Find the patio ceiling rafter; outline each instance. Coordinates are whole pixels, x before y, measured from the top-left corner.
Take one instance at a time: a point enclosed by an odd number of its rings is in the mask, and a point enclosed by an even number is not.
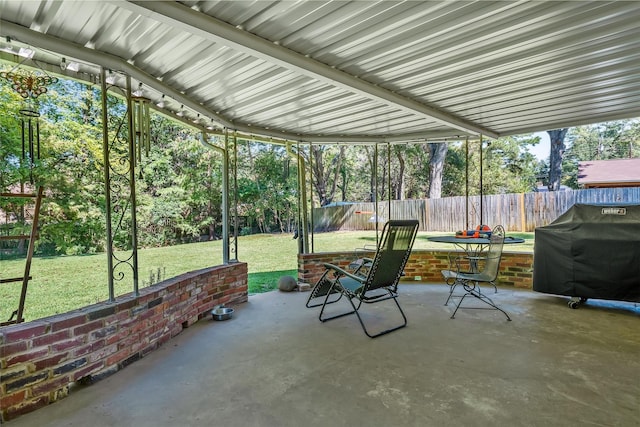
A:
[[[309,1],[165,1],[113,0],[101,2],[3,0],[0,24],[0,60],[22,61],[17,48],[35,52],[33,60],[51,72],[95,84],[101,66],[116,73],[109,84],[123,85],[122,73],[131,76],[134,86],[141,84],[153,108],[210,131],[233,130],[261,137],[315,144],[339,143],[356,144],[427,142],[490,138],[638,117],[640,93],[638,42],[640,3],[607,1],[509,2],[494,1],[454,2],[439,0],[421,2]],[[62,59],[80,63],[80,70],[62,67]]]
[[[251,128],[230,121],[194,101],[188,96],[159,80],[127,61],[117,56],[79,45],[72,42],[38,32],[4,20],[0,20],[0,28],[2,28],[2,35],[21,42],[62,55],[101,66],[111,70],[123,72],[138,81],[172,98],[199,113],[210,117],[222,126],[247,132],[252,132]],[[278,137],[283,137],[282,133],[278,133]],[[289,135],[294,139],[297,135]]]
[[[129,75],[135,80],[173,99],[194,111],[202,115],[210,118],[223,127],[239,131],[246,135],[252,135],[258,139],[268,141],[274,138],[283,142],[299,142],[324,144],[331,143],[372,144],[376,143],[427,142],[440,142],[444,140],[459,140],[448,131],[435,131],[384,136],[364,135],[360,136],[346,135],[342,136],[320,135],[309,135],[266,129],[237,122],[229,119],[194,100],[188,95],[159,80],[130,62],[115,55],[82,46],[69,41],[35,31],[5,20],[0,19],[0,26],[3,36],[13,40],[63,56],[69,57]],[[172,117],[177,120],[208,133],[217,134],[222,134],[223,130],[208,130],[203,126],[191,122],[166,110],[152,106],[157,110]],[[56,66],[45,63],[43,65],[50,71],[54,73]],[[2,51],[0,58],[11,62],[10,56]],[[79,80],[89,80],[91,79],[78,75]]]
[[[178,27],[185,31],[211,41],[224,44],[234,49],[307,76],[358,94],[379,102],[399,108],[414,115],[418,115],[433,120],[460,131],[464,134],[478,135],[480,134],[495,138],[499,136],[497,132],[432,106],[415,101],[316,60],[248,32],[210,16],[176,2],[160,2],[128,1],[122,0],[121,6],[160,22]]]

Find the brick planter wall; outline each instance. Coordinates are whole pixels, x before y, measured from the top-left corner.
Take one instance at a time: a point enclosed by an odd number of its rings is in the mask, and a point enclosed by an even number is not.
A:
[[[448,255],[449,251],[425,250],[413,250],[405,268],[405,275],[402,280],[403,283],[417,282],[424,283],[444,283],[440,270],[449,268]],[[345,268],[354,260],[360,257],[373,257],[374,253],[356,252],[330,252],[298,255],[298,281],[314,285],[324,271],[323,263],[329,263]],[[506,285],[521,288],[532,289],[533,253],[503,252],[498,281],[499,285]]]
[[[184,329],[207,315],[218,304],[233,305],[248,301],[247,263],[235,263],[228,265],[218,266],[187,273],[140,290],[140,296],[127,295],[120,297],[113,303],[104,302],[64,314],[0,328],[0,421],[6,421],[37,409],[66,396],[72,383],[93,381],[115,372],[134,362],[178,334]]]

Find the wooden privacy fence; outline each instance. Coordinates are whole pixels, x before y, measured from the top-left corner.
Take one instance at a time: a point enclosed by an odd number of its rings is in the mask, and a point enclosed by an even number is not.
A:
[[[522,193],[482,196],[482,222],[492,227],[500,223],[509,231],[533,231],[537,227],[549,224],[576,203],[587,204],[640,204],[640,186],[629,188],[612,188]],[[468,205],[469,216],[468,223],[471,229],[480,223],[480,196],[471,196],[467,199],[463,196],[436,199],[427,199],[378,202],[377,219],[379,228],[389,219],[419,219],[421,231],[454,231],[464,229],[466,225],[465,214]],[[342,230],[373,230],[376,226],[376,204],[363,202],[313,209],[313,227],[315,232]]]

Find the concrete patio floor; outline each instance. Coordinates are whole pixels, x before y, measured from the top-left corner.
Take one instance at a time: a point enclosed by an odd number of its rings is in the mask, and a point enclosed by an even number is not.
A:
[[[400,301],[409,319],[407,327],[373,340],[364,335],[354,315],[324,323],[317,321],[318,309],[304,308],[308,293],[269,293],[250,296],[249,302],[238,307],[230,321],[201,320],[148,356],[109,377],[88,386],[78,386],[67,398],[7,423],[8,427],[35,426],[307,426],[640,426],[640,305],[592,300],[577,310],[568,309],[565,298],[501,287],[493,299],[514,318],[509,323],[501,312],[484,310],[461,310],[453,320],[449,318],[453,308],[443,306],[447,291],[445,285],[410,285],[402,285]],[[400,319],[390,301],[367,307],[373,327]]]

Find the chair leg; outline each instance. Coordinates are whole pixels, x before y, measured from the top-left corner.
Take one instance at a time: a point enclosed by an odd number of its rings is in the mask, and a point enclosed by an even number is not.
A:
[[[491,281],[491,282],[488,283],[492,285],[494,289],[494,293],[497,293],[497,287],[495,283],[496,282]]]
[[[324,310],[327,305],[335,302],[341,299],[344,293],[338,291],[334,291],[335,283],[334,281],[326,295],[324,302],[322,303],[322,307],[319,314],[319,321],[324,322],[356,313],[358,309],[354,305],[350,298],[348,298],[349,302],[350,302],[354,309],[353,311],[343,313],[329,317],[323,318]],[[329,301],[331,294],[336,292],[340,292],[340,296],[335,300]]]
[[[312,290],[306,303],[306,307],[309,308],[318,307],[326,304],[330,304],[336,302],[342,298],[342,293],[335,291],[331,291],[333,288],[333,281],[327,278],[326,277],[330,270],[327,270],[316,283]],[[333,300],[327,302],[327,298],[325,298],[325,301],[316,303],[311,303],[312,299],[320,298],[326,295],[327,296],[331,295],[331,293],[338,294],[337,298]]]
[[[480,309],[480,307],[460,307],[465,297],[472,296],[488,305],[494,309],[499,311],[503,313],[506,317],[508,321],[512,320],[508,314],[502,309],[493,302],[490,298],[483,294],[479,290],[479,285],[476,283],[469,284],[468,282],[464,284],[464,287],[467,292],[462,296],[455,309],[451,317],[451,319],[455,318],[455,315],[460,308],[467,309]]]
[[[323,305],[319,315],[319,320],[323,322],[350,315],[355,313],[364,332],[369,338],[375,338],[406,326],[407,324],[407,319],[405,314],[397,300],[397,296],[393,296],[388,298],[393,300],[401,314],[403,319],[403,323],[394,327],[372,335],[367,328],[359,312],[363,302],[362,300],[358,299],[358,305],[354,304],[353,299],[347,295],[347,298],[353,309],[354,310],[332,316],[323,318],[324,309],[326,305],[336,301],[333,301]],[[327,294],[325,301],[329,298],[330,294]]]
[[[405,314],[398,302],[396,296],[390,299],[392,299],[395,303],[403,318],[403,323],[399,325],[380,332],[376,334],[370,334],[365,325],[360,315],[358,310],[354,310],[357,316],[363,330],[367,336],[371,338],[375,338],[389,333],[396,330],[403,328],[407,325],[407,319]]]
[[[306,304],[307,309],[308,308],[312,308],[321,306],[325,305],[325,302],[311,303],[311,300],[315,298],[322,298],[322,295],[312,298],[311,295]],[[338,301],[342,298],[342,294],[338,293],[336,298],[332,300],[326,302],[326,304],[330,304],[334,303]]]
[[[454,280],[453,283],[450,284],[446,283],[448,284],[450,288],[448,297],[444,304],[446,306],[447,306],[452,297],[456,287],[458,284],[458,280]]]

